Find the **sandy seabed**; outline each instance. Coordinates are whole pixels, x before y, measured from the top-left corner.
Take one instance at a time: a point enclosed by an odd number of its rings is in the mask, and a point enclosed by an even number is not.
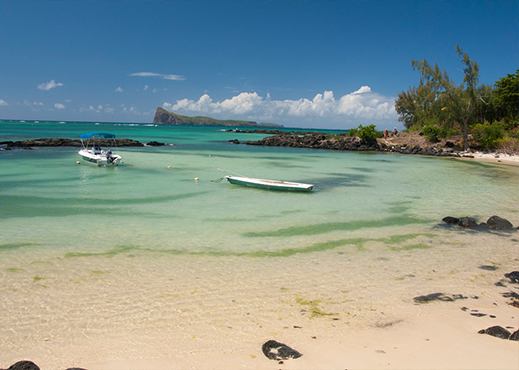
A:
[[[407,244],[386,248],[378,241],[368,242],[360,253],[351,245],[331,250],[279,258],[258,258],[141,254],[121,254],[113,257],[97,256],[43,260],[38,256],[20,272],[3,273],[0,366],[4,368],[22,359],[32,360],[43,370],[54,370],[78,367],[90,370],[191,369],[519,369],[519,342],[478,334],[479,330],[498,325],[513,332],[519,329],[519,311],[503,293],[518,292],[519,284],[512,284],[503,274],[519,269],[517,233],[474,233],[452,228],[435,234],[421,233]],[[261,351],[262,343],[272,339],[285,344],[304,354],[301,358],[277,362],[266,358]],[[412,298],[433,293],[442,293],[449,296],[462,295],[462,299],[417,304]],[[20,249],[20,261],[27,258]],[[2,264],[0,272],[10,269]],[[471,313],[486,314],[479,318]],[[491,265],[495,270],[482,268]]]

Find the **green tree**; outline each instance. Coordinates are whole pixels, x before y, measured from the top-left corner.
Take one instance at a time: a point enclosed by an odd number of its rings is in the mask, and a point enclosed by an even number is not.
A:
[[[476,102],[481,98],[480,91],[478,87],[479,81],[479,67],[477,63],[470,60],[469,54],[464,53],[460,47],[456,44],[456,53],[460,56],[465,67],[463,70],[464,74],[463,83],[456,87],[445,70],[440,70],[436,62],[434,67],[429,64],[425,58],[422,63],[414,60],[411,62],[413,68],[418,70],[421,74],[420,85],[428,86],[433,94],[437,97],[445,94],[453,104],[455,109],[463,124],[463,129],[464,149],[468,151],[468,124],[472,117],[476,107]]]
[[[519,114],[519,68],[515,74],[508,74],[507,77],[500,78],[495,84],[496,88],[494,92],[496,105],[499,109],[502,116],[501,118],[510,117],[514,121],[518,118]]]
[[[373,142],[376,140],[377,136],[376,125],[372,124],[365,127],[361,125],[358,126],[358,137],[362,140],[369,143]]]

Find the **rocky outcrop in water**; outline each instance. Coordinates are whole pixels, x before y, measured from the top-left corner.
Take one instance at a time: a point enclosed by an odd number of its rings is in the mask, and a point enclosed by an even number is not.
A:
[[[376,151],[391,152],[405,154],[451,157],[460,157],[460,153],[450,148],[443,148],[433,145],[428,146],[403,144],[393,144],[375,140],[367,142],[357,137],[350,136],[346,133],[331,135],[315,132],[282,132],[270,137],[266,137],[258,141],[247,141],[247,145],[288,147],[318,149],[345,151]]]
[[[495,215],[489,218],[486,222],[479,223],[474,219],[469,217],[455,218],[457,217],[448,216],[443,218],[442,221],[448,224],[455,225],[465,228],[473,229],[477,229],[506,230],[510,230],[514,228],[513,224],[509,221],[505,219]]]
[[[46,147],[81,147],[81,141],[77,139],[59,138],[41,138],[39,139],[28,140],[20,141],[10,141],[0,142],[0,146],[5,150],[17,148]],[[129,139],[115,139],[115,146],[120,147],[139,147],[145,145],[137,141]],[[103,146],[112,144],[111,141],[105,140],[97,140],[98,143]]]

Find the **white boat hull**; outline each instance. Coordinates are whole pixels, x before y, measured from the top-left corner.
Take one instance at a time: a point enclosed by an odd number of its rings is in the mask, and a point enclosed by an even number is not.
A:
[[[252,178],[241,177],[233,176],[225,176],[226,179],[232,184],[258,188],[270,190],[293,191],[300,192],[310,192],[313,188],[312,184],[297,183],[277,180],[258,179]]]
[[[118,166],[121,162],[121,156],[112,153],[108,158],[105,151],[100,152],[102,153],[94,153],[90,150],[86,149],[82,149],[77,153],[87,162],[99,166]]]

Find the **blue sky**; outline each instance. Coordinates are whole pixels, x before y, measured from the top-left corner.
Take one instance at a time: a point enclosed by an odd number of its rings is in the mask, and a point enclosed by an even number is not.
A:
[[[394,110],[394,102],[398,93],[418,84],[420,75],[411,68],[411,60],[436,62],[458,83],[462,82],[462,64],[454,49],[457,44],[480,66],[480,82],[489,85],[519,68],[519,1],[240,1],[236,0],[140,1],[19,1],[1,0],[0,8],[0,119],[152,123],[156,108],[161,107],[188,116],[204,115],[222,119],[241,119],[282,124],[289,127],[328,128],[344,129],[374,123],[378,129],[402,127]]]

